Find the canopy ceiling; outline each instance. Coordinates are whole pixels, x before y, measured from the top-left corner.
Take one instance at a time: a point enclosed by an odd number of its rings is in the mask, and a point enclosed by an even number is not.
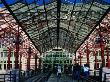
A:
[[[33,43],[40,52],[44,52],[54,48],[56,47],[60,47],[65,49],[69,51],[71,53],[76,52],[77,50],[81,45],[88,37],[94,30],[96,26],[100,25],[99,24],[107,14],[110,10],[110,4],[109,2],[105,2],[105,0],[100,0],[100,3],[99,0],[74,0],[71,2],[70,2],[67,0],[15,0],[15,2],[11,3],[8,2],[8,0],[1,0],[1,5],[4,5],[3,8],[6,8],[10,13],[22,29],[28,36]],[[38,3],[41,1],[43,3]]]

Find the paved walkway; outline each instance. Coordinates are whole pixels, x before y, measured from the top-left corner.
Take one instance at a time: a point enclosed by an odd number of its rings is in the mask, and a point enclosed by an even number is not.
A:
[[[33,81],[40,78],[40,77],[44,75],[45,74],[41,74],[34,76],[30,78],[29,78],[25,81],[23,82],[35,82]]]
[[[48,80],[47,82],[79,82],[71,79],[73,78],[68,77],[70,76],[62,75],[60,79],[58,80],[56,75],[54,74],[52,74]],[[78,81],[81,82],[83,81]]]
[[[34,77],[28,79],[24,82],[31,82],[37,78],[38,78],[38,76],[34,76]]]

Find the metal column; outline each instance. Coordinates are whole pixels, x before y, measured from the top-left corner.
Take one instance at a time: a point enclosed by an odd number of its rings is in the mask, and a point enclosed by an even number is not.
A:
[[[101,54],[102,63],[102,67],[106,66],[105,65],[105,61],[104,54],[104,45],[101,33],[100,34],[101,42],[100,42]]]
[[[110,70],[110,63],[109,54],[108,47],[106,47],[107,59],[107,66]]]
[[[19,34],[18,36],[17,34],[15,43],[16,47],[15,58],[15,69],[19,69],[19,63],[18,65],[19,61]]]
[[[86,46],[86,50],[87,56],[86,54],[87,58],[87,63],[89,66],[89,57],[90,51],[88,47],[88,42],[87,42]]]

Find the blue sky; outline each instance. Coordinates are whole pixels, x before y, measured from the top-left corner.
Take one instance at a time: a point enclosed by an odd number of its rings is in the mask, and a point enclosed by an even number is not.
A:
[[[11,4],[17,1],[20,1],[18,0],[4,0],[9,4]],[[38,0],[38,1],[37,4],[42,5],[43,4],[43,0]],[[64,1],[71,3],[69,2],[73,3],[75,0],[61,0]],[[26,0],[29,4],[30,3],[34,1],[35,0]],[[110,3],[110,0],[102,0],[109,3]],[[81,1],[82,0],[76,0],[76,1],[77,3]],[[50,0],[45,0],[45,2],[48,2]],[[0,4],[0,7],[4,6],[2,5],[4,4]],[[25,0],[24,0],[21,1],[25,2]],[[36,1],[37,1],[37,0],[36,0]]]

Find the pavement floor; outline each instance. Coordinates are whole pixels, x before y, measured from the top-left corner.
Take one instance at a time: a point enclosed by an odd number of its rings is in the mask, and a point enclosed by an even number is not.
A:
[[[72,80],[72,78],[68,76],[67,76],[65,74],[61,75],[61,78],[59,80],[55,74],[53,74],[50,77],[47,82],[82,82],[82,81],[76,81],[76,80]],[[83,82],[84,82],[84,81]]]

